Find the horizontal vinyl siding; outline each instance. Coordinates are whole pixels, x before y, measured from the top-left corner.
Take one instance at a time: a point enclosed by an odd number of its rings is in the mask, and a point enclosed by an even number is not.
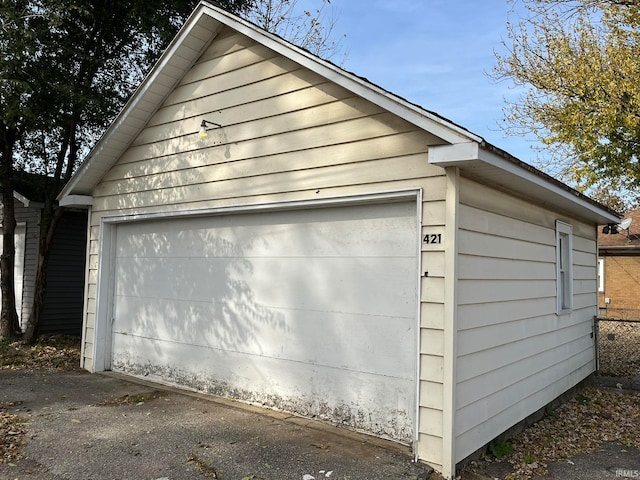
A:
[[[421,324],[420,399],[420,418],[418,452],[418,457],[440,471],[442,467],[444,408],[444,309],[445,287],[445,246],[444,237],[441,244],[429,244],[422,242],[422,258],[421,299],[420,312]],[[422,217],[422,236],[436,234],[444,234],[446,211],[445,193],[446,185],[445,177],[441,177],[438,184],[433,183],[423,194],[424,198]],[[441,190],[433,192],[436,184]]]
[[[464,179],[461,183],[461,197],[459,229],[458,331],[456,377],[457,384],[456,413],[457,462],[461,460],[515,424],[544,406],[590,374],[594,367],[594,348],[591,336],[592,320],[597,303],[595,278],[596,258],[595,228]],[[557,219],[574,225],[574,309],[571,314],[558,316],[556,310],[555,223]]]
[[[446,180],[443,169],[427,164],[428,146],[442,141],[362,99],[237,34],[227,31],[221,33],[154,116],[148,125],[94,190],[90,231],[85,356],[85,368],[93,368],[92,345],[96,311],[96,289],[101,218],[115,215],[130,215],[258,205],[412,189],[422,189],[422,234],[444,230]],[[431,273],[423,278],[421,291],[422,345],[420,364],[420,457],[435,466],[442,464],[443,350],[444,254],[442,248],[423,247],[422,264]],[[205,139],[197,135],[201,119],[223,124],[222,128],[211,130]]]
[[[50,251],[47,268],[47,285],[44,296],[44,307],[41,315],[40,332],[51,334],[80,335],[82,326],[82,314],[85,270],[87,219],[86,212],[76,212],[68,209],[64,214],[57,228]]]

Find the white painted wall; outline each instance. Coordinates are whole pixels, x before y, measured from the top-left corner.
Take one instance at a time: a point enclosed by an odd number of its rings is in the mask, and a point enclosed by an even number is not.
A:
[[[456,461],[460,461],[516,423],[538,410],[592,373],[595,367],[592,321],[597,305],[595,278],[597,258],[596,228],[464,179],[461,185],[461,203],[459,211],[458,320],[456,380],[457,384],[456,419]],[[556,315],[555,223],[557,219],[572,224],[574,235],[574,308],[572,314]]]
[[[26,227],[24,223],[18,223],[15,228],[14,241],[15,248],[14,269],[14,283],[15,305],[21,326],[23,322],[22,308],[23,300],[24,265],[25,259],[25,233]],[[3,245],[0,240],[0,256],[3,251]],[[0,238],[2,235],[2,228],[0,228]],[[0,301],[2,297],[2,293],[0,291]]]

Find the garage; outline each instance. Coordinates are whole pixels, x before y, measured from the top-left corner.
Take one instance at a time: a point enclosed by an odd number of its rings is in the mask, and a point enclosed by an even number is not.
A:
[[[196,215],[116,223],[113,253],[113,318],[111,340],[111,370],[319,418],[406,443],[413,441],[416,411],[418,277],[418,243],[416,201],[361,204],[223,215]]]

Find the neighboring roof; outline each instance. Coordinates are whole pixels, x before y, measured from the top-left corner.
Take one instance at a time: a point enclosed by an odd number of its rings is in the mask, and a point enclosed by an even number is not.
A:
[[[202,1],[195,10],[154,67],[57,198],[88,195],[129,146],[180,81],[226,25],[335,83],[441,139],[443,146],[463,146],[462,150],[454,150],[454,154],[463,151],[463,155],[452,162],[447,149],[440,149],[441,155],[429,155],[429,162],[441,166],[456,166],[469,171],[482,180],[531,197],[593,221],[605,223],[619,221],[616,213],[488,143],[481,137],[438,115],[389,92],[378,86],[306,51],[216,6]],[[464,156],[471,150],[468,145],[476,145],[475,152],[481,151],[482,155],[471,158]]]
[[[618,227],[617,229],[618,233],[614,234],[605,234],[603,231],[605,225],[600,225],[598,233],[598,243],[601,253],[610,254],[621,254],[633,251],[636,255],[640,249],[640,209],[635,209],[626,213],[623,218],[632,220],[630,227],[626,231]]]

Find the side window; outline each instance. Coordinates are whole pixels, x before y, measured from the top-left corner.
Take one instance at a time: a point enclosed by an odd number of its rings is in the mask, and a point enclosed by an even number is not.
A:
[[[598,261],[597,279],[598,281],[598,292],[602,293],[605,291],[605,287],[604,282],[605,282],[604,273],[604,265],[605,259],[603,258],[599,258]]]
[[[556,283],[557,287],[557,314],[569,313],[572,309],[573,291],[573,261],[572,230],[572,226],[560,221],[556,221],[556,265],[557,279]]]

